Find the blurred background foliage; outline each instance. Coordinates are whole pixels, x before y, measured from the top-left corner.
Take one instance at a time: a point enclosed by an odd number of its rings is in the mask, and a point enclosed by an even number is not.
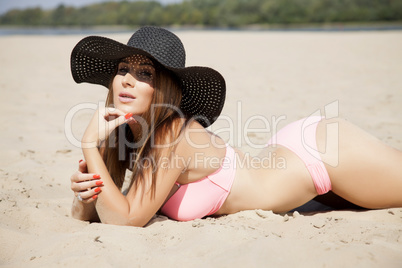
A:
[[[83,27],[90,26],[115,25],[134,26],[148,25],[169,26],[175,25],[188,26],[225,27],[241,27],[253,25],[291,24],[355,22],[375,22],[402,21],[402,0],[189,0],[178,3],[163,5],[156,1],[135,1],[105,2],[86,6],[78,8],[69,6],[61,5],[52,10],[43,10],[39,8],[30,8],[22,10],[13,9],[0,16],[0,25],[39,26],[79,26]]]

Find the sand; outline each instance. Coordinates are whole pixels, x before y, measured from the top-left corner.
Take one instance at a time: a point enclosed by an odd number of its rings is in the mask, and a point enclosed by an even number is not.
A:
[[[104,100],[107,90],[90,84],[75,85],[70,74],[69,61],[71,49],[83,36],[0,36],[0,109],[0,177],[0,265],[7,267],[217,267],[402,267],[402,208],[365,211],[331,211],[308,213],[275,214],[269,211],[245,211],[233,215],[186,222],[176,222],[161,216],[155,218],[146,228],[124,227],[78,221],[71,217],[70,211],[73,194],[70,189],[70,178],[83,154],[77,145],[96,104]],[[221,118],[211,128],[233,145],[253,154],[258,152],[258,146],[267,141],[272,133],[261,130],[262,116],[279,128],[295,120],[318,112],[325,116],[338,116],[346,118],[390,145],[402,150],[402,31],[372,32],[273,32],[177,31],[187,48],[187,65],[205,65],[218,69],[227,80],[227,99]],[[107,35],[125,43],[129,34]]]

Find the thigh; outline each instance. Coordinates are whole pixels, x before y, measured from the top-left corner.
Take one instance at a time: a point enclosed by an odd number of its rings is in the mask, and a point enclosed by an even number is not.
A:
[[[345,199],[357,205],[368,208],[374,208],[397,207],[402,206],[402,152],[385,144],[378,139],[344,120],[336,119],[331,120],[323,120],[319,125],[317,129],[317,144],[323,161],[328,171],[331,180],[333,192]]]

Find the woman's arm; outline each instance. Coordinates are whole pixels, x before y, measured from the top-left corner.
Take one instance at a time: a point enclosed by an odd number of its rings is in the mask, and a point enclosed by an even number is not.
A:
[[[121,193],[119,188],[115,184],[109,173],[101,155],[96,145],[107,137],[113,129],[130,119],[124,119],[124,114],[117,110],[112,110],[118,118],[107,121],[104,109],[96,112],[87,129],[82,140],[83,153],[87,164],[88,172],[99,174],[103,181],[102,192],[97,198],[95,204],[96,211],[102,223],[106,223],[120,225],[144,226],[160,208],[168,195],[175,182],[184,168],[183,166],[174,166],[171,168],[159,170],[156,180],[156,191],[155,196],[151,196],[151,171],[145,174],[145,183],[140,183],[137,188],[134,183],[126,197]]]
[[[86,162],[82,159],[79,163],[79,167],[78,171],[74,173],[71,177],[71,188],[73,192],[81,194],[82,201],[78,200],[77,195],[75,195],[73,202],[71,211],[72,217],[80,220],[91,221],[100,221],[95,208],[94,202],[100,192],[100,187],[103,183],[96,174],[88,174]],[[97,186],[99,190],[95,190],[96,188]]]
[[[85,158],[87,162],[89,172],[100,174],[103,182],[102,193],[97,199],[95,203],[95,207],[101,222],[111,224],[136,226],[141,227],[147,224],[152,217],[160,208],[166,199],[174,184],[184,168],[184,166],[170,164],[168,168],[164,169],[160,168],[156,178],[156,189],[155,196],[151,196],[151,170],[145,176],[145,183],[140,183],[138,187],[133,184],[126,197],[123,195],[113,181],[108,171],[98,150],[89,148],[83,150]]]
[[[96,201],[94,202],[94,206],[101,221],[105,223],[110,223],[120,225],[127,225],[126,222],[127,221],[126,217],[129,210],[129,205],[126,198],[120,191],[114,183],[106,167],[99,151],[97,148],[84,148],[83,151],[84,157],[87,163],[88,172],[93,173],[99,174],[103,181],[102,194],[98,196]]]

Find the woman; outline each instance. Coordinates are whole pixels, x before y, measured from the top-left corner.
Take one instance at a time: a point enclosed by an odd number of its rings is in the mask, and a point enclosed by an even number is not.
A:
[[[225,81],[217,71],[206,67],[185,67],[185,53],[181,41],[172,33],[164,29],[155,27],[141,27],[130,39],[127,45],[102,37],[86,37],[77,44],[71,55],[71,68],[74,80],[78,83],[87,82],[105,86],[110,89],[105,107],[100,107],[95,113],[82,139],[82,145],[85,161],[80,161],[79,170],[71,178],[71,188],[75,195],[72,212],[74,218],[121,225],[144,226],[157,211],[175,220],[190,220],[210,215],[222,215],[249,209],[261,209],[286,212],[330,191],[358,206],[372,209],[402,206],[402,173],[398,167],[402,162],[402,152],[387,146],[356,127],[340,119],[326,120],[320,117],[310,117],[290,124],[275,135],[252,165],[247,164],[248,158],[205,129],[216,120],[222,109],[225,98]],[[257,161],[273,155],[284,165],[267,168]],[[121,193],[126,169],[132,170],[132,177],[126,196]]]

